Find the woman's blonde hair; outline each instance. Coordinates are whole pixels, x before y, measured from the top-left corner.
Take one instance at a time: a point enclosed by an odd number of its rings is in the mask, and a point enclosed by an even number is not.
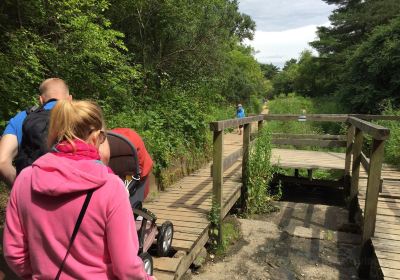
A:
[[[105,127],[102,110],[95,102],[89,101],[81,101],[59,100],[51,111],[48,138],[48,145],[51,147],[58,142],[67,141],[74,146],[73,140],[78,139],[85,141],[89,138],[90,134],[94,131],[103,129]]]

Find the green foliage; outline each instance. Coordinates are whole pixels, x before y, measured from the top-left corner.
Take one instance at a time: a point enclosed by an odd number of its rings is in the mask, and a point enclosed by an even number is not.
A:
[[[215,252],[217,256],[224,256],[226,252],[230,245],[233,245],[241,236],[240,227],[237,221],[233,218],[227,219],[225,219],[222,225],[222,234],[223,232],[222,240],[222,244],[215,248]]]
[[[234,117],[233,103],[242,102],[247,109],[259,110],[257,99],[265,94],[266,86],[263,75],[251,49],[242,45],[243,39],[252,39],[256,24],[249,16],[241,13],[236,0],[206,0],[192,1],[170,0],[165,1],[149,0],[130,1],[126,0],[46,0],[18,1],[4,0],[0,5],[0,95],[6,97],[0,105],[0,131],[4,128],[7,120],[17,112],[33,105],[37,100],[38,87],[43,80],[50,77],[60,77],[68,83],[75,99],[95,99],[104,109],[109,129],[117,126],[135,128],[143,137],[156,163],[155,171],[162,181],[169,175],[164,170],[179,161],[194,166],[209,158],[211,147],[211,136],[207,122]]]
[[[377,104],[388,98],[392,98],[397,106],[399,102],[399,84],[400,78],[398,74],[399,60],[399,31],[400,1],[395,0],[367,1],[358,0],[352,1],[326,0],[327,3],[339,5],[330,17],[331,26],[318,28],[318,39],[310,44],[319,51],[320,70],[318,76],[325,81],[326,87],[330,89],[328,93],[336,92],[341,101],[342,105],[348,112],[357,113],[377,113]]]
[[[382,121],[377,122],[381,125],[390,129],[390,137],[385,143],[385,162],[393,164],[399,166],[400,164],[400,152],[399,148],[400,138],[400,123],[397,121]],[[400,116],[400,108],[393,108],[392,102],[388,101],[383,104],[383,113],[387,115],[393,115]]]
[[[264,64],[260,63],[260,67],[263,73],[265,78],[268,80],[270,80],[274,78],[279,72],[279,68],[276,66],[270,63],[271,64]]]
[[[280,95],[269,101],[269,112],[272,114],[295,114],[300,115],[304,112],[307,114],[331,114],[342,113],[341,108],[334,97],[326,96],[315,98],[306,97],[293,93],[286,95]],[[268,125],[271,131],[275,133],[307,134],[344,134],[345,127],[338,123],[324,122],[313,122],[305,121],[307,122],[289,121],[272,121],[268,123]]]
[[[213,197],[212,204],[212,206],[210,211],[208,215],[208,219],[213,227],[218,227],[220,222],[220,207],[217,203]]]
[[[300,115],[304,113],[302,112],[309,114],[316,113],[312,98],[297,95],[294,93],[286,95],[281,95],[269,101],[268,105],[270,114],[296,114]],[[287,121],[273,121],[267,124],[272,132],[276,133],[309,134],[318,134],[320,131],[319,127],[315,127],[315,123],[309,122]]]
[[[223,74],[227,58],[226,53],[230,51],[235,44],[247,38],[252,39],[255,28],[255,23],[249,16],[239,12],[237,0],[202,0],[192,1],[170,0],[166,1],[150,0],[140,0],[136,1],[121,0],[114,1],[107,12],[107,16],[111,19],[112,26],[125,34],[125,42],[129,50],[135,54],[135,62],[141,64],[145,71],[145,86],[159,88],[164,82],[185,83],[198,80],[199,77],[219,76]]]
[[[253,105],[251,98],[260,98],[265,96],[267,92],[267,84],[262,74],[260,66],[257,62],[251,55],[251,49],[243,47],[237,47],[228,53],[229,61],[227,65],[226,78],[226,84],[224,87],[224,92],[229,93],[229,100],[236,103],[248,104]]]
[[[271,207],[270,203],[272,199],[269,192],[269,184],[272,178],[274,171],[274,169],[271,164],[271,134],[268,128],[263,128],[258,134],[254,144],[251,148],[248,162],[247,187],[247,210],[249,214],[260,213],[267,212]]]
[[[373,30],[370,36],[363,42],[359,45],[347,63],[348,72],[349,76],[344,79],[346,85],[339,90],[343,96],[343,100],[358,112],[367,112],[378,113],[379,108],[376,104],[390,98],[394,104],[400,104],[400,74],[398,70],[400,69],[400,16],[386,25],[380,26]]]

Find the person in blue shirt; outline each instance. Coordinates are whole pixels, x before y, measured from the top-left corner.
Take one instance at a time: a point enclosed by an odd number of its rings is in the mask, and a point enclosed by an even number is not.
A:
[[[12,118],[10,120],[3,133],[3,135],[0,141],[0,179],[4,181],[9,187],[11,187],[16,177],[16,170],[12,163],[14,159],[17,155],[19,146],[22,140],[22,126],[27,114],[25,110],[18,113]],[[51,99],[58,99],[56,100],[67,99],[71,101],[72,97],[69,93],[69,89],[64,80],[57,78],[49,78],[42,82],[39,88],[39,104],[45,104],[44,109],[51,110],[55,105],[57,101],[51,101],[46,104],[45,103]]]
[[[236,113],[236,118],[244,118],[245,116],[245,112],[243,107],[240,103],[239,105],[238,103]],[[244,125],[239,125],[238,130],[238,134],[240,135],[242,134],[243,126]]]

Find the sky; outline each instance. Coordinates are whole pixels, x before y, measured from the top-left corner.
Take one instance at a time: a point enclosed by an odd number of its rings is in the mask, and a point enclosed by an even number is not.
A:
[[[304,49],[313,49],[307,43],[313,41],[316,37],[317,26],[325,25],[329,25],[329,21],[328,17],[335,8],[333,5],[327,5],[323,0],[240,0],[239,8],[241,12],[250,15],[256,23],[256,28],[254,40],[245,42],[253,47],[256,52],[255,56],[257,60],[262,63],[271,63],[281,68],[288,59],[297,58]]]

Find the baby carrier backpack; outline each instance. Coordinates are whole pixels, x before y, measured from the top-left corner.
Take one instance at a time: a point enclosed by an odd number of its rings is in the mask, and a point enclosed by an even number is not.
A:
[[[15,161],[16,169],[18,175],[25,167],[29,166],[38,158],[49,151],[47,144],[48,127],[49,123],[50,115],[50,110],[46,110],[44,107],[46,104],[52,101],[56,101],[56,99],[51,99],[40,106],[35,106],[27,109],[26,111],[27,115],[23,123],[22,128],[22,140],[18,151],[18,155]]]

